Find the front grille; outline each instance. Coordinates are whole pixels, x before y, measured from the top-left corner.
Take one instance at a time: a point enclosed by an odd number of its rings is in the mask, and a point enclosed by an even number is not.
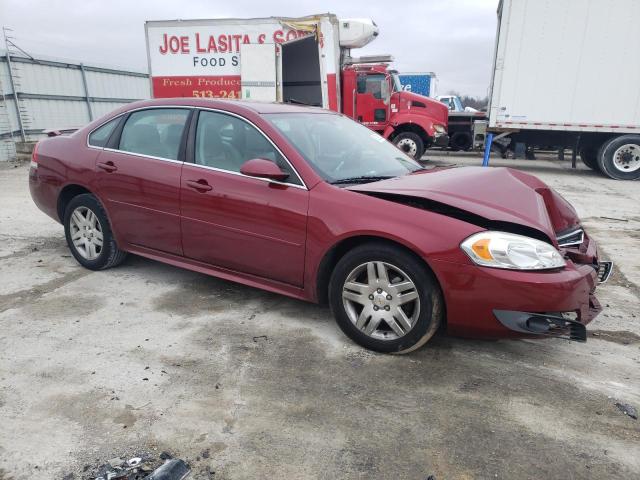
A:
[[[579,228],[557,236],[557,241],[560,247],[564,247],[577,246],[583,243],[584,239],[584,232],[582,228]]]

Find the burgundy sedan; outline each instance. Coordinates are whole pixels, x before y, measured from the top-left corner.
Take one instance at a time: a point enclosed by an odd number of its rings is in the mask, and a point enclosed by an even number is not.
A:
[[[312,302],[328,302],[341,329],[358,344],[381,352],[409,352],[421,346],[441,327],[454,334],[481,337],[556,336],[585,341],[587,324],[601,311],[594,294],[596,284],[610,273],[610,264],[598,261],[595,242],[586,235],[573,208],[558,194],[535,177],[507,168],[425,169],[371,130],[341,115],[319,109],[291,105],[182,98],[132,103],[72,134],[42,140],[34,151],[29,178],[32,197],[39,208],[64,225],[67,242],[74,257],[85,267],[96,271],[118,265],[130,253]]]

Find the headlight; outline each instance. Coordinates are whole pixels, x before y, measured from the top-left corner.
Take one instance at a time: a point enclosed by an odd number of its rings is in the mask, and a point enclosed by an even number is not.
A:
[[[565,267],[566,263],[558,251],[550,244],[525,236],[494,231],[486,231],[471,236],[461,243],[461,247],[474,263],[483,266],[507,269],[526,270],[540,270]]]
[[[434,130],[438,133],[445,133],[446,131],[445,127],[442,125],[438,124],[434,124],[433,126]]]

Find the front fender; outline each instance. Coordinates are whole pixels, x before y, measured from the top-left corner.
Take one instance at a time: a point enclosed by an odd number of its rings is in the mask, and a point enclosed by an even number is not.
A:
[[[412,114],[404,113],[400,113],[392,116],[388,125],[383,132],[383,137],[388,139],[392,134],[395,131],[400,127],[407,124],[420,127],[428,137],[435,137],[435,131],[433,125],[434,123],[432,119]]]

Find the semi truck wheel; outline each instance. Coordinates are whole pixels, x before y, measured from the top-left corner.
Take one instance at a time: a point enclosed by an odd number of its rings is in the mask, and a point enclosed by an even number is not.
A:
[[[420,160],[425,150],[423,141],[418,134],[411,132],[402,132],[393,138],[393,144],[396,146],[408,155],[416,160]]]
[[[596,171],[601,171],[598,162],[598,145],[588,145],[580,148],[580,157],[583,163],[588,167]]]
[[[471,148],[472,144],[472,138],[470,132],[455,132],[451,137],[449,141],[449,146],[452,150],[457,151],[467,151]]]
[[[598,163],[602,172],[611,178],[619,180],[633,180],[640,179],[640,135],[630,134],[615,137],[604,143],[599,152],[598,157]]]

